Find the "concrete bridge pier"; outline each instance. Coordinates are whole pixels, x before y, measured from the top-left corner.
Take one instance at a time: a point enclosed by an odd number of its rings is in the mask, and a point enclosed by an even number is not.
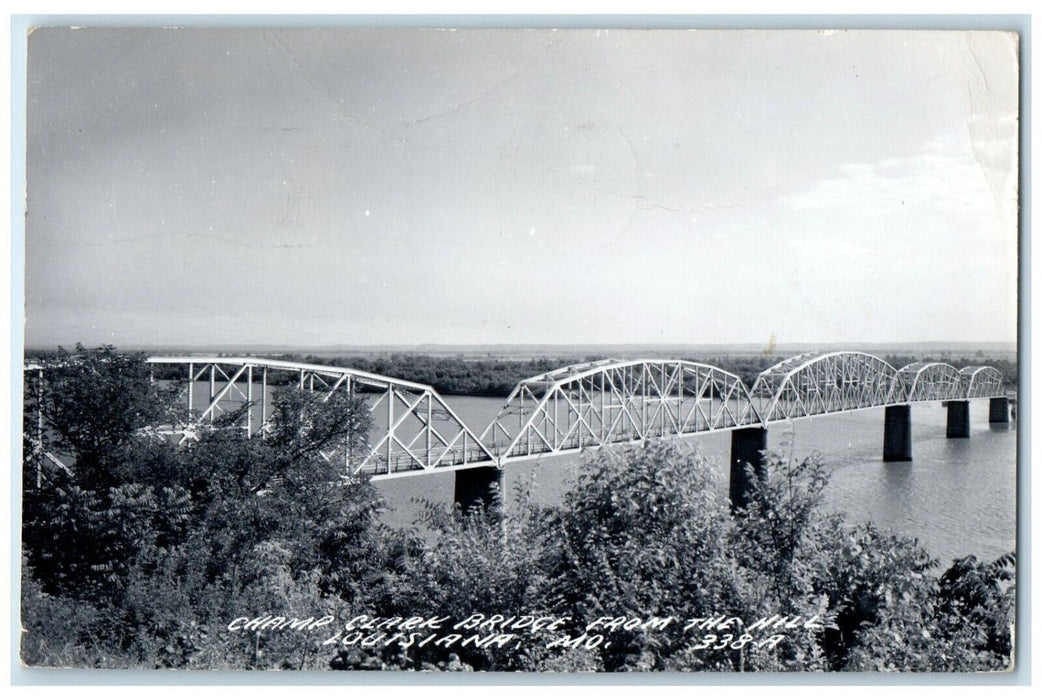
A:
[[[755,484],[746,471],[747,463],[752,466],[756,479],[762,482],[768,479],[767,469],[763,462],[763,452],[767,447],[767,428],[752,428],[735,429],[731,432],[730,475],[729,491],[732,511],[747,507]]]
[[[471,508],[477,505],[483,505],[487,510],[495,504],[495,494],[502,493],[503,481],[503,470],[494,466],[457,470],[455,474],[454,503],[459,504],[464,513],[468,512]]]
[[[1008,397],[996,397],[990,399],[989,406],[989,424],[1004,423],[1008,423],[1010,418],[1009,401]]]
[[[912,460],[912,432],[911,427],[910,404],[887,406],[885,410],[883,458],[883,462],[899,462]]]
[[[970,422],[969,401],[965,400],[960,401],[949,401],[947,404],[947,428],[946,433],[948,438],[970,438]]]

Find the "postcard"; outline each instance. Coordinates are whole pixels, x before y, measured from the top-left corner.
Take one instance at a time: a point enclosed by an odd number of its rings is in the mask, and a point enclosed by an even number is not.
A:
[[[999,31],[274,26],[112,27],[34,26],[30,29],[26,83],[25,335],[21,501],[20,659],[24,669],[228,670],[361,673],[487,672],[684,674],[687,683],[723,672],[1013,672],[1016,668],[1020,35]]]

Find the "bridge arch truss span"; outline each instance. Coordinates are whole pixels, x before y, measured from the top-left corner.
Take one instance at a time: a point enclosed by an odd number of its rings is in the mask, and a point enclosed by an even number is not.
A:
[[[897,370],[884,360],[869,354],[858,352],[833,352],[829,353],[807,353],[782,361],[762,372],[750,392],[764,423],[887,405],[892,402],[892,392],[897,380]]]
[[[740,377],[716,367],[685,360],[607,360],[570,366],[523,380],[516,385],[504,406],[481,435],[481,439],[504,461],[548,454],[557,454],[613,444],[641,441],[651,438],[688,435],[759,424],[760,418]]]
[[[1004,377],[998,369],[988,366],[970,366],[960,370],[965,398],[994,398],[1006,396]]]
[[[347,474],[365,473],[378,480],[420,472],[455,470],[459,468],[495,464],[495,457],[432,387],[349,368],[246,357],[150,357],[147,362],[154,365],[172,364],[188,366],[187,382],[180,395],[186,409],[183,423],[171,427],[172,432],[180,433],[180,442],[195,439],[200,431],[223,416],[235,416],[236,426],[251,436],[270,430],[272,393],[279,386],[293,385],[302,390],[319,393],[325,402],[339,392],[364,399],[373,419],[364,456],[350,455],[346,449],[336,449],[322,454],[329,462],[344,464]]]
[[[957,400],[965,397],[965,378],[960,370],[949,364],[941,362],[916,362],[901,368],[898,372],[898,380],[895,384],[890,403]]]

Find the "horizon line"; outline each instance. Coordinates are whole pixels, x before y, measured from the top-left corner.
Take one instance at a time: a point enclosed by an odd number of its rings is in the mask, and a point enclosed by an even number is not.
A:
[[[328,343],[318,344],[274,342],[206,342],[202,343],[164,342],[86,343],[80,341],[69,343],[23,343],[23,350],[55,349],[59,347],[75,347],[78,343],[87,347],[105,345],[128,348],[190,348],[241,347],[312,350],[353,349],[429,348],[576,348],[599,347],[634,348],[670,347],[756,347],[770,349],[798,346],[842,346],[857,347],[861,346],[884,347],[911,346],[1019,346],[1019,340],[918,340],[896,341],[808,341],[801,340],[770,343],[747,341],[690,342],[686,341],[664,342],[618,342],[606,341],[584,342],[527,342],[455,343],[433,342],[412,343],[406,342],[372,343]]]

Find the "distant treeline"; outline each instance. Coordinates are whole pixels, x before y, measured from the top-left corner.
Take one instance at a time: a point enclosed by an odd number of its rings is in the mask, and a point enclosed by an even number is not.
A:
[[[517,383],[523,379],[574,364],[604,359],[600,357],[572,358],[543,358],[528,360],[479,360],[400,353],[384,357],[370,358],[363,357],[321,358],[313,356],[284,355],[278,359],[342,366],[433,386],[440,394],[506,397]],[[748,387],[752,387],[760,373],[783,359],[776,356],[751,356],[687,357],[682,359],[711,365],[738,375]],[[926,361],[947,361],[961,368],[970,364],[991,366],[1001,371],[1007,385],[1017,385],[1017,363],[1012,361],[978,357],[969,359],[954,360],[950,357],[915,357],[885,356],[885,360],[898,369],[913,362]]]
[[[498,397],[506,397],[517,383],[523,379],[583,361],[576,358],[542,358],[527,360],[481,360],[399,353],[377,357],[363,357],[359,356],[337,357],[307,355],[290,353],[270,357],[277,360],[342,367],[432,386],[441,394]],[[154,367],[153,374],[156,379],[184,379],[186,371],[182,365],[159,365]],[[269,377],[269,384],[294,383],[291,375],[280,373]]]
[[[746,356],[725,356],[706,358],[683,358],[692,361],[711,365],[730,372],[739,376],[747,387],[751,388],[762,371],[784,359],[776,356],[761,355]]]
[[[517,383],[523,379],[577,363],[605,359],[601,357],[569,358],[539,358],[523,360],[491,359],[475,359],[403,353],[374,357],[353,356],[333,357],[289,353],[275,356],[279,360],[345,367],[432,386],[441,394],[496,397],[506,397]],[[683,359],[715,366],[738,375],[751,388],[761,372],[783,359],[773,355],[725,356],[711,357],[687,357]],[[882,358],[898,369],[913,362],[928,361],[948,362],[959,368],[972,364],[993,366],[1001,372],[1007,385],[1016,386],[1018,377],[1016,361],[977,356],[972,358],[954,358],[946,353],[935,357],[923,357],[888,355]],[[184,379],[186,369],[177,365],[157,365],[152,369],[155,379]],[[45,360],[55,353],[34,353],[26,360]],[[292,383],[292,379],[286,376],[271,377],[273,383]]]
[[[440,394],[498,397],[506,397],[518,382],[526,378],[539,375],[561,367],[585,361],[579,358],[540,358],[528,360],[479,360],[400,353],[396,353],[382,357],[349,357],[321,358],[313,356],[283,355],[279,359],[345,367],[433,386]]]
[[[336,358],[294,355],[282,355],[279,359],[345,367],[430,385],[443,395],[462,395],[496,397],[506,397],[521,380],[571,365],[607,359],[599,356],[580,358],[540,358],[525,360],[479,360],[456,357],[441,357],[404,353],[397,353],[383,357],[348,357]],[[679,358],[712,365],[739,375],[750,387],[760,372],[778,361],[775,357],[744,357]]]

